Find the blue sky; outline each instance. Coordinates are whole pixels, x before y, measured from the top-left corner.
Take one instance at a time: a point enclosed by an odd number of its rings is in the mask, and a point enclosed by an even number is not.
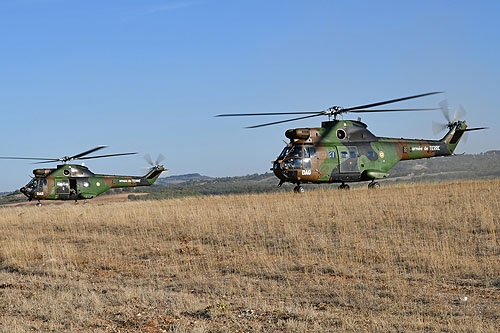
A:
[[[499,88],[500,68],[500,3],[496,1],[262,1],[189,0],[185,1],[150,0],[90,1],[73,0],[0,0],[0,108],[2,116],[2,155],[58,157],[77,153],[101,144],[111,146],[102,153],[138,151],[140,156],[97,160],[87,163],[91,170],[102,173],[139,174],[146,164],[141,155],[164,153],[170,174],[197,172],[212,176],[232,176],[267,171],[283,146],[284,132],[287,128],[319,126],[321,118],[250,130],[242,127],[281,118],[213,118],[218,113],[257,112],[281,112],[293,110],[322,110],[332,105],[351,106],[431,91],[446,91],[446,94],[393,105],[403,107],[433,107],[446,97],[452,109],[462,104],[467,111],[466,121],[473,126],[490,126],[489,130],[471,134],[466,145],[459,145],[459,152],[475,153],[499,148],[500,104]],[[414,138],[433,138],[431,120],[442,120],[441,113],[363,115],[362,119],[375,135]],[[34,166],[24,161],[0,161],[3,176],[0,180],[0,191],[13,190],[26,183]]]

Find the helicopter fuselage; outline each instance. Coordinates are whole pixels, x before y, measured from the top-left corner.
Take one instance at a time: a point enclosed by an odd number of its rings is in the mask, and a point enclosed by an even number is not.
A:
[[[388,171],[397,163],[402,160],[426,158],[451,155],[467,127],[464,121],[458,121],[441,140],[427,140],[377,137],[368,130],[366,125],[360,121],[346,120],[323,121],[321,128],[301,128],[288,130],[284,135],[291,140],[273,163],[272,171],[280,180],[280,184],[287,182],[299,185],[305,183],[337,183],[367,181],[385,178],[389,176]]]
[[[37,169],[33,170],[35,177],[26,185],[19,190],[31,201],[32,199],[41,200],[69,200],[90,199],[99,195],[112,188],[117,188],[141,186],[148,186],[153,184],[165,169],[162,165],[153,166],[145,176],[123,176],[115,175],[95,174],[86,167],[82,165],[68,164],[64,164],[51,169]]]

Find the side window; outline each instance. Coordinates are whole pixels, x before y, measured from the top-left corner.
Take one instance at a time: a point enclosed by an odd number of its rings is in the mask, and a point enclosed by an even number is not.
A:
[[[304,158],[303,162],[304,164],[304,169],[310,169],[311,167],[311,163],[310,158]]]
[[[375,155],[373,151],[369,151],[367,154],[368,158],[374,158],[375,156]]]
[[[357,156],[356,152],[352,151],[350,153],[350,158],[356,158]]]
[[[330,151],[329,153],[329,157],[332,158],[336,158],[336,154],[335,151]]]
[[[316,158],[316,154],[315,147],[309,146],[307,147],[306,148],[305,146],[304,157],[308,158],[306,157]]]
[[[344,151],[341,152],[341,157],[343,158],[347,158],[348,157],[348,153]]]

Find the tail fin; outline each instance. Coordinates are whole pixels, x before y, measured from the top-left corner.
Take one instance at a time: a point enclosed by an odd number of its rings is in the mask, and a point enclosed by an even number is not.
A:
[[[467,129],[467,126],[465,121],[457,121],[454,123],[449,123],[448,128],[449,126],[449,130],[448,132],[440,141],[445,143],[449,150],[452,155],[457,146],[460,140]]]
[[[153,184],[156,181],[163,171],[168,171],[161,165],[155,165],[150,169],[146,175],[141,178],[145,179],[149,184]]]
[[[465,121],[458,121],[449,125],[450,130],[440,141],[445,143],[452,154],[459,142],[465,132],[480,130],[486,129],[489,127],[467,128]]]

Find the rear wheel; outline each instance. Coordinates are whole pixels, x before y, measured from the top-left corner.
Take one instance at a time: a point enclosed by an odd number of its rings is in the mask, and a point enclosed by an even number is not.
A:
[[[350,188],[348,184],[342,183],[343,184],[339,185],[338,189],[341,190],[349,190]]]
[[[377,182],[372,182],[368,184],[368,188],[372,189],[376,189],[380,188],[380,184]]]

